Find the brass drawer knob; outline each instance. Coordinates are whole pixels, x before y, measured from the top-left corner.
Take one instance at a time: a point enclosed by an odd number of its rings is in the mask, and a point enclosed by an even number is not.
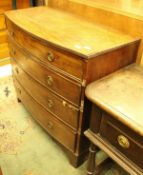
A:
[[[52,100],[48,100],[48,108],[52,108],[54,106],[54,102]]]
[[[50,86],[54,85],[53,84],[53,78],[50,76],[48,76],[47,79],[47,84]]]
[[[48,122],[47,126],[48,126],[49,129],[52,129],[53,127],[53,123],[52,122]]]
[[[126,149],[130,147],[130,143],[128,139],[129,138],[124,137],[126,136],[120,135],[119,135],[117,139],[118,143],[121,147]]]
[[[53,53],[52,52],[48,52],[48,54],[47,58],[49,62],[53,62],[55,58],[54,57]]]
[[[62,103],[65,108],[67,104],[67,102],[63,100]]]

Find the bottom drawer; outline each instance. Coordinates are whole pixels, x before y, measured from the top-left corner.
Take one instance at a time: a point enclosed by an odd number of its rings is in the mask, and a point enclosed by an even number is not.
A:
[[[100,130],[100,135],[105,138],[114,146],[129,159],[137,165],[142,169],[143,169],[143,138],[139,135],[123,124],[115,119],[111,116],[105,113],[103,113],[102,118]]]
[[[63,145],[67,148],[73,152],[74,152],[75,146],[76,133],[73,132],[67,127],[59,121],[54,118],[54,116],[53,116],[40,105],[30,96],[18,82],[15,78],[14,81],[14,82],[18,97],[22,102],[24,105],[32,115],[40,124],[47,132]]]

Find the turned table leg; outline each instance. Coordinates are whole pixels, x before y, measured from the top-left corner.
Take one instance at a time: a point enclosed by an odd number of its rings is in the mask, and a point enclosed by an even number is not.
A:
[[[89,154],[87,166],[87,175],[95,175],[97,171],[96,170],[96,164],[95,160],[96,152],[97,151],[96,147],[92,142],[91,145],[89,149]]]

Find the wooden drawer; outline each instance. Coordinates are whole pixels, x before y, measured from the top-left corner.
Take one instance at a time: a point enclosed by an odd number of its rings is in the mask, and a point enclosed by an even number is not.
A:
[[[55,67],[60,69],[60,70],[65,72],[66,74],[68,73],[74,76],[75,78],[82,79],[83,69],[83,64],[82,60],[79,59],[79,57],[73,56],[69,54],[58,50],[53,47],[52,47],[47,43],[43,42],[37,38],[22,30],[13,24],[8,20],[7,21],[7,26],[9,33],[10,36],[19,44],[24,48],[28,50],[31,54],[35,55],[37,59],[41,61],[45,64],[47,65],[51,65]],[[25,43],[26,40],[26,45]]]
[[[100,130],[100,135],[105,138],[114,146],[128,158],[134,162],[136,164],[143,169],[143,141],[142,137],[137,134],[126,126],[121,123],[113,118],[113,117],[105,113],[103,113]]]
[[[77,129],[78,127],[78,121],[79,109],[74,106],[70,104],[66,101],[58,97],[52,93],[47,88],[43,86],[39,83],[33,79],[26,73],[20,68],[14,59],[11,59],[11,60],[13,67],[13,74],[16,78],[26,90],[30,95],[34,98],[49,111],[59,119],[61,120],[68,125],[73,129]]]
[[[26,107],[28,110],[33,116],[41,125],[44,129],[58,141],[61,143],[67,148],[72,151],[74,151],[75,147],[75,145],[76,133],[72,132],[72,130],[71,130],[60,122],[61,121],[56,120],[54,116],[52,115],[39,104],[28,94],[16,80],[15,78],[14,81],[16,89],[18,96],[23,103]]]
[[[78,106],[80,105],[80,99],[81,89],[81,85],[67,78],[55,71],[47,67],[43,66],[39,63],[34,60],[36,58],[29,54],[28,54],[14,44],[14,42],[10,42],[9,40],[9,44],[11,55],[17,61],[20,66],[21,64],[22,69],[25,71],[32,77],[48,88],[55,93],[73,103]]]
[[[0,30],[4,30],[6,27],[5,22],[5,18],[3,14],[0,14]]]

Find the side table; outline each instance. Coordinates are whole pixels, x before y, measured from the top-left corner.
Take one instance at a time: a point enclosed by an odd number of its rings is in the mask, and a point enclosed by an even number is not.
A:
[[[86,94],[87,98],[91,101],[92,105],[90,127],[85,133],[86,137],[90,140],[91,144],[89,151],[89,155],[87,171],[87,175],[92,175],[98,173],[98,168],[95,163],[95,160],[97,147],[104,151],[104,152],[131,175],[143,175],[143,68],[137,65],[132,64],[104,78],[92,83],[86,87]]]

